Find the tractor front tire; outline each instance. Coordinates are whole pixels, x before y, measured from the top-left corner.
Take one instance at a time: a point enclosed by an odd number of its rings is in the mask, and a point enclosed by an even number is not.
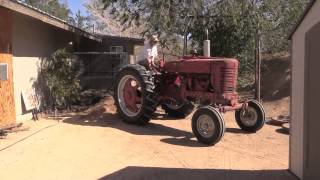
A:
[[[115,103],[119,115],[123,120],[124,122],[132,124],[138,124],[142,125],[149,122],[153,114],[156,110],[157,104],[157,95],[155,92],[155,87],[152,74],[143,66],[139,65],[127,65],[120,70],[116,77],[115,83],[114,94]]]
[[[258,131],[264,126],[265,122],[265,111],[262,105],[262,104],[255,100],[253,100],[248,102],[248,106],[246,110],[244,109],[240,109],[235,112],[235,118],[238,125],[242,130],[249,132],[254,133]]]
[[[162,108],[166,113],[169,116],[175,118],[184,118],[191,114],[194,108],[194,105],[190,103],[185,103],[185,104],[178,106],[166,104],[162,104]]]
[[[207,106],[197,109],[192,118],[192,130],[198,141],[208,145],[213,145],[219,142],[222,138],[225,132],[225,123],[223,118],[219,111],[210,106]]]

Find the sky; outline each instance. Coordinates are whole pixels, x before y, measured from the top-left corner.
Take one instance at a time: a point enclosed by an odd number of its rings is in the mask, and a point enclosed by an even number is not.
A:
[[[71,10],[74,16],[75,14],[78,10],[80,10],[82,15],[87,15],[88,13],[87,14],[86,9],[83,4],[84,4],[84,0],[69,0],[67,1],[69,6],[69,7]]]

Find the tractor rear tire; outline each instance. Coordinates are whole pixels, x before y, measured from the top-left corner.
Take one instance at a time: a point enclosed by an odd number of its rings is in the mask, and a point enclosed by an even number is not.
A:
[[[243,130],[249,132],[254,133],[258,131],[264,126],[265,122],[265,111],[261,103],[255,100],[253,100],[248,102],[248,108],[246,113],[244,109],[240,109],[235,112],[235,115],[236,121],[239,127]]]
[[[219,142],[222,138],[225,132],[225,123],[223,118],[219,111],[210,106],[207,106],[197,109],[192,118],[192,130],[199,142],[209,145],[213,145]]]
[[[124,122],[132,124],[138,124],[142,125],[148,123],[156,110],[158,104],[157,99],[157,95],[155,91],[154,79],[151,73],[143,66],[134,64],[136,65],[127,65],[120,70],[116,77],[115,83],[114,94],[115,103],[119,115],[123,120]]]
[[[165,104],[162,104],[162,109],[167,113],[165,114],[169,114],[167,115],[174,118],[184,118],[188,116],[190,114],[191,114],[194,108],[194,105],[190,103],[187,103],[176,107]]]

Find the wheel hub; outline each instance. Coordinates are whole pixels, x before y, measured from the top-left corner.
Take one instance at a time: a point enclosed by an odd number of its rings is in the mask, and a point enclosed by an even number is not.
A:
[[[213,119],[208,115],[201,115],[198,120],[197,123],[198,132],[204,137],[210,138],[209,137],[213,136],[213,135],[215,131],[215,127]]]
[[[255,110],[254,108],[250,107],[249,106],[246,110],[242,110],[240,117],[241,120],[243,124],[245,124],[247,126],[253,126],[257,123],[258,119],[258,114]]]
[[[121,110],[127,115],[130,116],[135,116],[140,112],[142,103],[141,92],[141,86],[135,77],[131,75],[125,75],[120,81],[118,87],[118,99]]]

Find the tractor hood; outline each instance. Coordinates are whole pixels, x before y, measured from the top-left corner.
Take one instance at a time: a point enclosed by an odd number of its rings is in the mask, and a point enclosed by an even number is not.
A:
[[[237,59],[231,58],[227,58],[209,57],[211,58],[206,57],[190,56],[185,56],[187,57],[182,57],[182,59],[168,62],[166,62],[164,67],[164,71],[174,73],[197,73],[201,74],[210,73],[215,69],[218,67],[229,68],[238,70],[239,62]]]

